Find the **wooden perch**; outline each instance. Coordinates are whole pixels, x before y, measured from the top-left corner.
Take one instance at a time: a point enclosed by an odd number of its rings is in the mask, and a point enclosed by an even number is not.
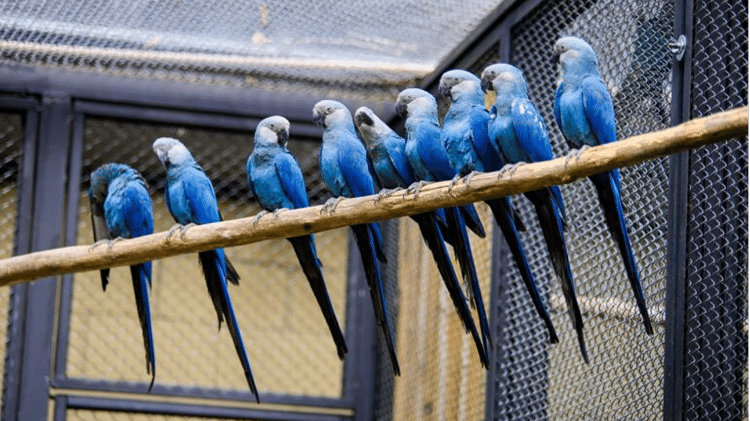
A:
[[[400,217],[442,207],[458,205],[525,192],[552,185],[570,183],[581,178],[611,169],[630,165],[728,139],[748,135],[748,106],[689,121],[668,129],[636,136],[617,142],[585,150],[577,157],[562,157],[550,161],[520,165],[513,174],[500,172],[476,174],[468,186],[462,179],[449,193],[449,182],[437,182],[423,186],[418,196],[401,191],[378,200],[373,196],[342,200],[332,213],[319,206],[265,215],[256,224],[251,217],[191,227],[183,234],[178,230],[170,236],[166,231],[138,238],[119,241],[110,248],[104,245],[92,249],[88,246],[72,246],[16,256],[0,261],[0,286],[57,275],[132,264],[187,253],[222,247],[237,246],[270,239],[296,236],[343,227],[349,225]]]

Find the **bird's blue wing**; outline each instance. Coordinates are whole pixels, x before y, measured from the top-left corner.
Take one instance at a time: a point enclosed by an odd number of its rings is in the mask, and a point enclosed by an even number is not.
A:
[[[217,222],[221,220],[214,191],[210,181],[201,170],[197,170],[183,172],[182,182],[187,200],[187,205],[190,211],[191,217],[191,222],[198,224],[203,224]]]
[[[372,176],[370,172],[364,146],[358,140],[354,141],[345,141],[343,140],[339,142],[338,149],[338,163],[345,182],[348,188],[355,197],[365,196],[374,194],[374,186]]]
[[[410,185],[415,181],[415,177],[406,157],[405,146],[405,141],[394,133],[392,133],[385,141],[385,146],[388,153],[389,160],[401,179],[405,182],[406,185]]]
[[[561,118],[560,99],[562,95],[563,91],[564,84],[561,83],[557,88],[555,92],[554,106],[553,111],[555,120],[559,130],[562,130],[562,122]]]
[[[525,99],[518,99],[513,102],[511,109],[513,128],[515,134],[518,139],[520,144],[528,158],[532,162],[539,162],[553,159],[553,156],[547,131],[542,118],[533,104],[529,101]]]
[[[583,107],[586,118],[590,125],[592,130],[596,137],[596,144],[604,144],[616,141],[616,120],[612,101],[609,93],[603,83],[599,78],[592,76],[588,76],[582,82],[582,87]]]
[[[470,122],[472,142],[476,153],[483,165],[485,171],[496,171],[500,169],[501,165],[500,157],[498,153],[490,139],[488,132],[488,127],[490,118],[487,110],[480,106],[475,106],[475,111],[470,116]]]
[[[309,202],[303,176],[300,168],[297,162],[290,153],[285,152],[277,155],[274,162],[278,178],[287,197],[296,208],[304,208],[309,206]]]
[[[124,220],[125,224],[132,237],[136,237],[153,234],[153,219],[152,204],[148,193],[145,189],[136,187],[125,189],[123,202]]]

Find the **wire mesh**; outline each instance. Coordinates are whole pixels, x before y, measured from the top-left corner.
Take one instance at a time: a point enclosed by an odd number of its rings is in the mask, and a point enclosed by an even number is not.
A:
[[[121,4],[89,0],[50,6],[40,0],[26,0],[0,5],[0,61],[132,76],[237,86],[252,86],[289,91],[328,92],[369,97],[398,94],[393,84],[406,85],[427,74],[470,33],[498,4],[479,0],[459,1],[407,2],[392,0],[378,2],[360,1],[345,3],[308,1],[252,1],[248,0],[156,3],[144,1]]]
[[[240,287],[230,286],[230,291],[259,391],[280,394],[341,397],[343,364],[339,361],[333,341],[291,247],[284,239],[227,249],[227,254],[241,276]],[[93,242],[87,198],[89,173],[105,162],[121,162],[138,169],[150,185],[154,207],[155,232],[168,230],[174,223],[165,206],[163,193],[166,176],[151,147],[153,140],[161,136],[172,136],[182,140],[213,181],[223,218],[232,219],[254,215],[260,209],[250,195],[244,167],[251,150],[251,134],[127,121],[91,118],[86,121],[78,235],[79,245]],[[154,261],[152,303],[158,384],[245,390],[247,386],[227,328],[217,330],[216,319],[195,254]],[[143,362],[143,347],[128,269],[115,267],[107,292],[102,292],[96,271],[75,275],[66,373],[69,377],[116,381],[149,381]],[[342,229],[316,234],[317,247],[330,295],[341,326],[345,326],[346,258],[347,231]],[[309,187],[320,200],[318,173],[311,168],[317,163],[317,143],[292,138],[288,145],[300,162]]]
[[[2,112],[0,116],[0,259],[8,258],[14,254],[15,248],[17,205],[18,191],[22,159],[22,149],[24,136],[23,120],[21,114]],[[11,287],[0,288],[0,338],[6,338],[9,320],[8,319],[9,303],[11,295]],[[0,373],[4,373],[6,348],[4,345],[0,350]],[[0,415],[2,415],[4,404],[0,410]]]
[[[585,331],[591,364],[586,366],[580,355],[575,337],[533,208],[524,197],[514,197],[528,230],[522,238],[531,266],[551,314],[561,342],[549,347],[543,325],[538,319],[518,273],[508,256],[501,256],[502,278],[497,311],[501,318],[495,337],[499,346],[496,351],[497,394],[493,412],[496,419],[661,419],[663,389],[664,317],[668,184],[667,159],[657,159],[621,170],[623,205],[636,260],[639,268],[645,296],[655,327],[654,337],[645,334],[624,269],[619,250],[607,230],[593,186],[587,179],[562,187],[569,227],[565,236],[584,321]],[[511,63],[523,70],[528,83],[530,97],[544,117],[555,156],[567,154],[569,150],[554,120],[553,109],[556,69],[551,65],[554,43],[560,36],[573,35],[586,39],[598,53],[599,67],[606,85],[612,94],[618,121],[618,139],[667,127],[670,107],[670,57],[666,49],[674,20],[673,1],[603,1],[545,2],[511,28]]]
[[[723,419],[747,419],[747,369],[748,347],[747,322],[748,317],[747,288],[748,250],[748,138],[742,138],[690,151],[688,239],[688,269],[686,287],[685,369],[684,415],[686,420]],[[747,2],[721,1],[695,1],[692,97],[691,115],[698,117],[747,104],[748,93],[747,70],[748,9]]]

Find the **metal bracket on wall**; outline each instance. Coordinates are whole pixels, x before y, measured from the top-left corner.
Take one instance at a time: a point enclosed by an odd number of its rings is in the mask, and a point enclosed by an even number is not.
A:
[[[667,44],[671,52],[675,57],[676,61],[680,61],[683,59],[686,49],[687,43],[687,39],[683,33],[675,41],[674,39]]]

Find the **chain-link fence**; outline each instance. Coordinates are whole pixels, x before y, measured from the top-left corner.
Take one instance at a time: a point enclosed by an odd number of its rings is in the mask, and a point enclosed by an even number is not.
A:
[[[261,392],[340,398],[342,391],[343,365],[338,359],[329,332],[291,247],[286,240],[280,239],[226,250],[240,275],[240,287],[229,287],[257,384]],[[172,136],[182,140],[213,181],[223,218],[233,219],[254,215],[260,210],[248,189],[245,163],[252,149],[252,134],[96,118],[89,118],[85,124],[83,172],[78,231],[78,244],[91,244],[93,240],[87,193],[89,173],[105,162],[123,162],[141,171],[150,186],[154,208],[155,231],[165,231],[175,224],[164,203],[165,170],[151,149],[152,141],[161,136]],[[210,301],[196,255],[190,254],[153,262],[152,308],[157,368],[156,384],[246,390],[246,383],[230,337],[226,329],[217,330],[215,313]],[[148,382],[143,360],[143,348],[129,272],[119,268],[112,271],[112,279],[105,293],[101,289],[97,271],[75,275],[66,373],[69,377],[99,380]],[[319,257],[324,264],[324,275],[341,327],[346,324],[346,251],[347,231],[342,229],[316,234]],[[314,202],[320,199],[320,179],[316,167],[318,143],[292,138],[288,147],[298,156]]]
[[[748,287],[748,141],[745,137],[691,151],[689,157],[688,224],[685,345],[685,379],[684,412],[686,419],[747,419]],[[697,117],[748,104],[748,32],[748,6],[746,1],[702,1],[695,1],[694,41],[692,70],[691,117]]]
[[[21,172],[22,156],[22,150],[24,138],[24,132],[22,115],[15,113],[0,112],[0,259],[7,258],[13,255],[16,248],[17,212],[19,189],[19,180]],[[9,301],[11,297],[11,288],[0,288],[0,337],[5,339],[8,326]],[[5,346],[0,351],[0,369],[5,369]]]

